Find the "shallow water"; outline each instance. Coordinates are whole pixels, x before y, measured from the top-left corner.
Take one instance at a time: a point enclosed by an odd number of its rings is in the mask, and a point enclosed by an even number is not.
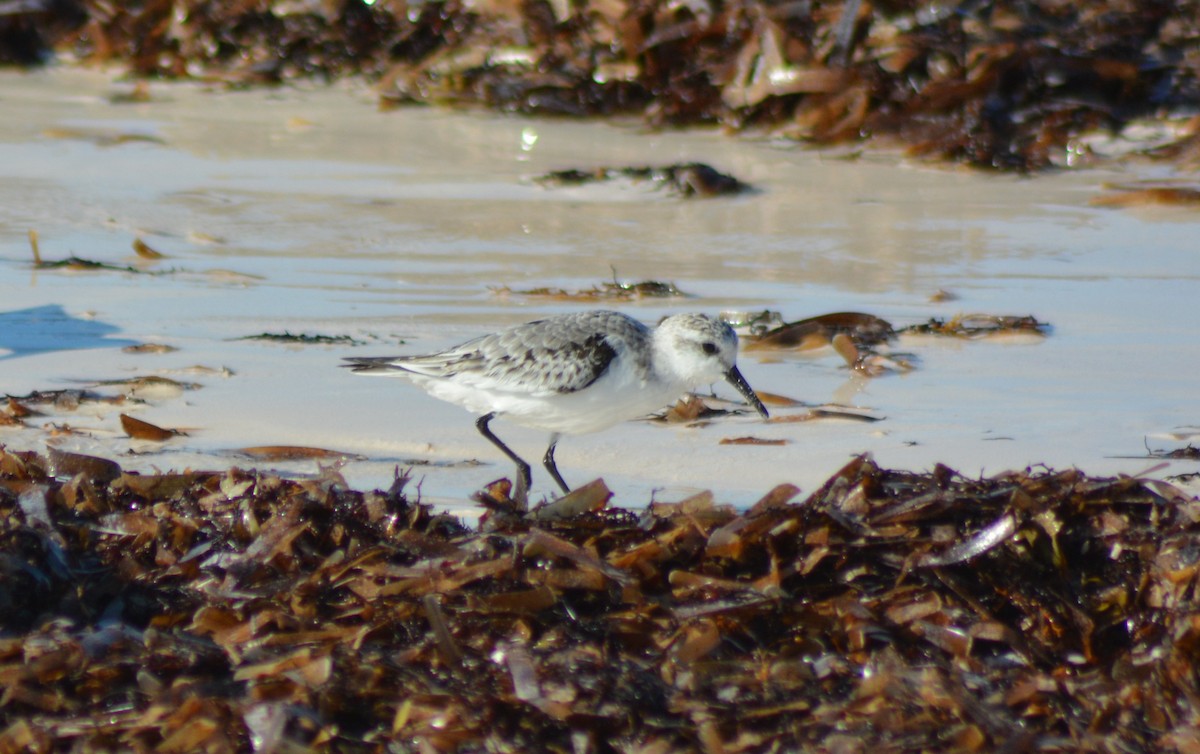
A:
[[[610,278],[672,281],[693,298],[616,304],[646,322],[680,310],[779,310],[789,320],[840,310],[868,311],[900,326],[959,313],[1030,314],[1054,326],[1051,336],[964,341],[909,337],[892,346],[915,357],[916,371],[874,379],[855,378],[830,348],[804,355],[743,356],[741,369],[753,386],[806,402],[853,405],[882,420],[871,424],[836,420],[767,425],[745,416],[695,428],[632,422],[600,434],[563,440],[557,458],[565,477],[577,483],[602,476],[626,506],[712,489],[719,500],[747,505],[780,481],[812,490],[854,454],[869,450],[886,466],[924,470],[941,461],[971,475],[1042,463],[1100,474],[1140,472],[1156,464],[1146,450],[1179,448],[1200,434],[1195,398],[1200,352],[1196,345],[1200,215],[1186,208],[1112,210],[1087,205],[1106,183],[1170,174],[1141,164],[1022,179],[917,165],[890,154],[852,159],[706,132],[652,134],[619,124],[552,121],[415,108],[379,113],[366,86],[225,92],[188,84],[152,84],[147,104],[111,104],[109,96],[130,86],[100,72],[0,73],[0,375],[0,389],[13,395],[138,375],[163,375],[204,385],[177,397],[30,419],[28,429],[0,428],[0,441],[15,449],[43,448],[46,425],[67,423],[80,433],[54,436],[59,447],[108,456],[133,469],[267,465],[295,473],[315,472],[315,461],[258,464],[232,450],[266,444],[319,446],[362,455],[340,469],[355,486],[387,485],[395,468],[413,465],[424,496],[464,513],[469,492],[512,470],[473,429],[470,416],[398,380],[360,379],[338,368],[340,357],[431,351],[507,324],[591,305],[496,294],[496,286],[588,288]],[[547,170],[691,161],[705,161],[759,187],[758,193],[733,199],[685,201],[645,186],[625,184],[546,189],[530,179]],[[27,231],[38,230],[44,259],[75,256],[162,273],[33,271]],[[117,418],[121,411],[189,433],[160,446],[124,437]],[[298,346],[240,339],[266,331],[353,336],[364,346]],[[498,422],[493,427],[531,461],[542,456],[544,436]],[[180,349],[168,354],[123,354],[130,342],[162,342]],[[744,436],[787,440],[784,446],[722,446],[721,438]],[[137,237],[169,257],[156,263],[137,259],[130,246]],[[1195,472],[1200,463],[1175,460],[1155,476]],[[538,467],[534,497],[554,488]],[[931,302],[938,289],[953,291],[957,300]]]

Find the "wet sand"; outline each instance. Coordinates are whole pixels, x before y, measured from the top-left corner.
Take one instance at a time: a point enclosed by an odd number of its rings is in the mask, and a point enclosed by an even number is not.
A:
[[[855,454],[870,450],[883,465],[920,470],[944,462],[970,475],[1032,465],[1077,466],[1092,474],[1137,473],[1157,464],[1146,451],[1183,447],[1200,433],[1195,407],[1194,291],[1200,272],[1194,249],[1200,218],[1189,208],[1108,209],[1088,206],[1106,183],[1171,176],[1167,169],[1134,164],[1026,179],[917,164],[898,155],[821,153],[701,131],[652,133],[618,123],[579,123],[416,108],[380,113],[363,84],[224,93],[193,84],[151,84],[148,103],[111,104],[109,96],[130,86],[102,73],[54,70],[0,74],[0,313],[60,306],[46,333],[79,332],[64,350],[37,352],[10,327],[0,355],[1,387],[11,395],[141,375],[160,375],[204,385],[176,396],[29,419],[26,428],[0,428],[0,441],[12,449],[43,448],[51,423],[75,429],[48,439],[62,448],[114,458],[128,469],[249,466],[233,449],[270,444],[317,446],[361,455],[341,469],[354,486],[386,485],[396,467],[415,466],[424,497],[468,513],[470,492],[511,470],[473,429],[470,416],[403,383],[355,378],[337,367],[341,357],[432,351],[500,326],[589,305],[495,294],[493,286],[586,288],[610,278],[671,281],[694,297],[619,305],[647,322],[676,311],[777,310],[790,320],[843,309],[869,312],[901,325],[968,312],[1032,314],[1054,326],[1051,335],[970,342],[908,337],[893,347],[914,356],[914,372],[868,380],[853,376],[830,348],[802,355],[743,356],[742,371],[754,387],[815,404],[848,404],[882,420],[871,424],[833,420],[765,425],[747,416],[690,428],[634,422],[598,435],[564,439],[557,460],[569,482],[603,477],[626,507],[712,489],[719,500],[747,505],[780,481],[811,490]],[[759,187],[758,193],[733,199],[686,201],[634,184],[545,189],[531,179],[547,170],[665,163],[701,160]],[[44,259],[75,256],[167,274],[32,270],[28,230],[38,231]],[[119,412],[189,433],[161,445],[129,440],[120,429]],[[238,338],[281,331],[354,337],[358,346],[290,346]],[[495,428],[523,455],[540,458],[545,437],[497,422]],[[162,342],[180,349],[169,354],[128,354],[119,349],[130,342]],[[783,446],[720,446],[720,439],[745,435],[787,441]],[[136,237],[168,256],[159,262],[139,261],[130,247]],[[1155,476],[1196,472],[1196,461],[1174,461]],[[315,461],[279,463],[289,473],[312,473]],[[537,468],[534,497],[554,488]],[[953,291],[956,300],[931,302],[938,289]]]

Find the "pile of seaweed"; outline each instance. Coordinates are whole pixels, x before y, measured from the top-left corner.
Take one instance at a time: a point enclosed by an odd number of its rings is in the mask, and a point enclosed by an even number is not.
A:
[[[544,751],[548,752],[987,751],[1194,751],[1200,725],[1200,605],[1200,503],[1167,483],[1042,469],[971,480],[945,467],[923,475],[882,469],[866,457],[855,459],[803,502],[785,485],[743,513],[715,503],[708,494],[635,512],[601,506],[583,513],[492,517],[471,531],[406,496],[403,476],[387,492],[350,490],[334,470],[299,482],[251,470],[137,475],[107,461],[53,451],[50,456],[0,450],[0,751]]]
[[[1088,148],[1072,140],[1081,133],[1119,128],[1133,119],[1194,112],[1200,101],[1200,1],[1150,0],[980,2],[692,0],[551,0],[425,1],[302,0],[213,3],[200,0],[30,0],[0,4],[0,61],[35,63],[57,49],[91,61],[119,61],[141,76],[217,78],[239,84],[364,74],[381,81],[384,101],[476,104],[508,111],[581,116],[636,114],[657,125],[720,124],[734,130],[752,128],[821,144],[881,136],[897,138],[918,154],[939,155],[981,166],[1025,170],[1088,160]],[[1193,123],[1166,152],[1192,164],[1198,159]]]

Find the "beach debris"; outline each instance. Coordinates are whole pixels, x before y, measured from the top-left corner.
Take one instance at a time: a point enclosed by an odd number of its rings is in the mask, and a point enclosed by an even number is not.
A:
[[[108,130],[108,128],[71,128],[59,126],[42,129],[42,136],[51,139],[65,139],[74,142],[88,142],[97,146],[119,146],[123,144],[166,144],[167,140],[150,133],[143,133]]]
[[[156,442],[162,442],[186,434],[176,429],[166,429],[140,419],[121,413],[119,418],[123,431],[131,438]]]
[[[704,163],[692,162],[662,166],[624,167],[599,167],[588,170],[571,169],[547,172],[534,178],[535,182],[548,187],[580,185],[586,183],[607,181],[619,178],[629,179],[635,182],[649,182],[660,188],[666,188],[676,195],[686,198],[707,198],[747,193],[753,190],[749,185]]]
[[[600,478],[578,487],[559,498],[534,507],[530,514],[535,520],[542,521],[560,520],[576,518],[585,514],[601,510],[606,507],[613,494]]]
[[[1090,202],[1093,206],[1119,208],[1153,205],[1169,205],[1191,207],[1200,207],[1200,185],[1193,181],[1172,181],[1155,180],[1106,185],[1107,193],[1093,197]]]
[[[767,353],[774,351],[807,351],[831,347],[857,375],[872,377],[909,372],[917,368],[918,360],[914,353],[882,352],[881,348],[901,335],[913,334],[950,336],[970,339],[1017,334],[1049,335],[1051,327],[1032,316],[1017,316],[974,314],[960,314],[949,319],[933,318],[924,323],[896,328],[889,322],[874,315],[856,312],[839,312],[812,317],[789,323],[776,313],[770,311],[755,315],[728,313],[751,330],[745,339],[745,350]],[[771,323],[772,327],[764,327],[761,323]]]
[[[830,346],[834,335],[843,334],[859,347],[868,347],[883,343],[895,337],[895,331],[890,323],[874,315],[856,312],[835,312],[783,324],[747,339],[746,350],[782,349],[809,350]]]
[[[232,340],[241,341],[249,340],[254,341],[264,341],[302,345],[363,345],[364,343],[348,335],[333,335],[300,333],[294,334],[288,331],[280,333],[263,332],[263,333],[235,338]]]
[[[751,335],[757,337],[784,325],[784,320],[780,312],[769,310],[764,310],[760,312],[720,311],[719,318],[728,323],[733,327],[747,329]]]
[[[67,479],[80,476],[91,485],[107,484],[120,477],[123,472],[119,465],[111,460],[89,455],[69,452],[49,445],[46,457],[37,459],[38,469],[44,469],[44,474],[60,479]]]
[[[157,375],[144,375],[112,380],[103,380],[89,383],[91,387],[111,387],[120,388],[125,396],[130,399],[145,401],[150,400],[166,400],[180,397],[184,392],[197,390],[202,388],[203,384],[192,382],[183,382]]]
[[[782,423],[800,423],[821,420],[842,420],[868,423],[882,421],[883,417],[871,415],[863,410],[839,406],[823,406],[819,407],[812,407],[805,411],[772,416],[764,421],[769,424]]]
[[[1146,457],[1155,458],[1186,460],[1200,460],[1200,448],[1189,442],[1186,446],[1168,449],[1149,449]]]
[[[1195,2],[1149,6],[1106,0],[1083,7],[1047,4],[971,4],[946,13],[937,3],[801,2],[780,7],[755,0],[740,3],[630,4],[589,0],[573,4],[557,0],[524,4],[340,2],[336,3],[216,4],[187,0],[172,4],[111,4],[88,0],[29,0],[0,11],[0,62],[39,65],[57,48],[89,63],[122,63],[137,77],[197,79],[234,87],[362,75],[378,81],[381,106],[415,103],[483,107],[501,111],[577,117],[633,117],[658,128],[696,125],[822,144],[901,143],[914,155],[946,158],[989,169],[1025,171],[1093,164],[1104,157],[1089,138],[1148,121],[1169,126],[1166,136],[1133,150],[1190,165],[1197,162],[1194,82],[1200,78],[1200,64],[1189,52],[1200,31]]]
[[[931,318],[928,322],[904,327],[898,332],[906,334],[937,335],[971,339],[1007,334],[1032,334],[1046,337],[1050,331],[1050,326],[1030,315],[1018,316],[973,314],[961,314],[949,319]]]
[[[24,419],[33,414],[30,409],[12,398],[8,398],[7,405],[0,409],[0,426],[24,426]]]
[[[194,364],[189,366],[171,369],[163,369],[158,371],[165,373],[210,376],[218,377],[226,379],[232,377],[235,373],[227,366],[213,367],[201,364]]]
[[[87,388],[37,390],[21,396],[6,395],[7,409],[0,409],[0,425],[23,426],[27,417],[43,416],[54,420],[45,422],[43,428],[50,437],[78,434],[82,431],[62,421],[63,415],[74,413],[87,406],[111,406],[144,405],[148,402],[177,399],[187,391],[203,387],[197,383],[180,382],[166,377],[151,375],[115,380],[106,380],[89,383]],[[163,428],[122,412],[118,416],[124,433],[132,438],[159,442],[187,434],[177,429]]]
[[[23,418],[37,415],[38,412],[31,409],[19,400],[8,395],[7,400],[7,410],[10,415],[19,418]]]
[[[41,257],[38,233],[30,229],[29,236],[34,270],[51,270],[62,269],[74,271],[112,271],[154,276],[173,275],[189,275],[202,276],[215,282],[244,285],[249,285],[267,279],[261,276],[218,268],[197,272],[175,268],[159,270],[155,269],[146,269],[151,265],[143,265],[142,269],[129,265],[118,265],[105,262],[82,258],[72,255],[62,260],[46,260]],[[147,245],[139,239],[135,239],[132,247],[140,260],[155,261],[168,258]]]
[[[1200,570],[1200,501],[1167,482],[1039,469],[971,479],[941,465],[921,474],[883,469],[866,457],[855,458],[807,497],[782,484],[745,511],[718,504],[709,492],[636,512],[610,507],[602,481],[577,490],[581,506],[493,517],[491,529],[473,531],[409,498],[403,475],[387,491],[353,491],[330,469],[313,479],[289,480],[258,469],[136,475],[113,462],[50,449],[49,456],[0,448],[0,550],[6,579],[0,580],[0,670],[7,680],[0,715],[0,745],[10,749],[104,748],[117,739],[139,749],[169,751],[252,750],[251,740],[276,741],[276,748],[454,750],[477,741],[496,751],[601,750],[599,741],[627,740],[643,751],[793,751],[841,746],[887,750],[1188,750],[1200,712],[1193,681],[1200,655],[1193,595]]]
[[[515,290],[507,286],[489,287],[493,293],[500,296],[515,295],[559,301],[586,302],[618,301],[639,300],[649,298],[686,298],[691,297],[677,288],[674,283],[649,280],[638,282],[621,282],[615,279],[588,288],[572,291],[555,287],[544,287],[520,290]]]
[[[215,283],[242,286],[249,286],[268,279],[264,276],[221,268],[211,268],[197,274]]]
[[[108,95],[107,101],[112,104],[144,104],[155,100],[150,90],[149,82],[142,80],[133,82],[132,86],[114,91]]]
[[[42,262],[40,253],[40,237],[38,231],[34,229],[27,230],[27,237],[29,241],[31,252],[34,262],[35,267],[41,266]]]
[[[140,143],[158,145],[165,145],[166,141],[160,137],[151,134],[131,132],[122,132],[106,129],[73,128],[65,127],[50,127],[42,130],[41,135],[46,138],[89,142],[101,147],[108,147],[119,146],[132,143]]]
[[[126,394],[108,395],[103,395],[90,390],[78,389],[58,389],[54,390],[36,390],[21,396],[6,395],[11,405],[15,401],[26,407],[31,405],[42,406],[60,411],[76,411],[81,405],[91,403],[113,405],[123,404],[126,400]]]
[[[780,446],[788,444],[790,440],[779,438],[762,438],[750,436],[740,436],[742,437],[722,438],[718,443],[722,445],[751,445]]]
[[[30,229],[27,234],[33,259],[34,269],[42,270],[55,269],[65,269],[82,271],[87,270],[101,270],[125,272],[140,274],[146,272],[130,266],[117,265],[80,258],[73,255],[61,260],[43,260],[40,251],[40,236],[36,230]]]
[[[64,269],[74,271],[110,271],[140,274],[154,274],[126,265],[119,265],[82,258],[72,255],[64,259],[54,260],[35,261],[34,268],[40,270]]]
[[[889,373],[902,373],[912,371],[916,366],[911,358],[897,354],[885,356],[867,348],[860,348],[850,336],[843,332],[837,332],[829,343],[853,371],[868,377],[876,377]]]
[[[786,396],[764,391],[755,391],[755,393],[763,404],[774,407],[794,407],[806,405],[801,401]]]
[[[682,423],[686,424],[732,414],[735,410],[715,407],[698,395],[692,394],[680,399],[672,406],[666,410],[652,416],[650,420],[670,423]]]
[[[135,354],[156,354],[169,353],[179,350],[176,347],[160,343],[139,343],[132,345],[123,347],[121,352]]]
[[[325,460],[330,459],[342,460],[351,459],[361,459],[360,455],[339,451],[313,447],[282,445],[270,445],[239,448],[233,452],[261,461],[285,461],[315,459]]]
[[[168,257],[154,249],[147,244],[140,238],[135,238],[132,245],[135,252],[139,258],[150,260],[160,260]]]

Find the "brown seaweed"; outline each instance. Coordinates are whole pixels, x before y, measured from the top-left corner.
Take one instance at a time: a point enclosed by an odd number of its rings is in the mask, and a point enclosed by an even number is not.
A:
[[[1050,326],[1030,315],[1020,316],[974,314],[961,314],[949,319],[931,318],[928,322],[902,328],[900,332],[906,334],[936,335],[963,338],[976,338],[1007,334],[1024,333],[1044,336],[1050,333]]]
[[[241,341],[245,340],[274,342],[301,345],[363,345],[362,341],[357,340],[348,335],[333,335],[300,333],[294,334],[289,331],[285,331],[281,333],[273,333],[267,332],[235,338],[233,340]]]
[[[160,354],[173,352],[180,349],[167,344],[157,343],[140,343],[134,345],[126,346],[121,349],[123,353],[140,354]]]
[[[1090,203],[1094,206],[1117,208],[1135,207],[1149,205],[1160,205],[1193,207],[1200,206],[1200,187],[1195,182],[1169,181],[1140,181],[1131,183],[1106,186],[1111,192],[1091,198]]]
[[[685,298],[690,296],[679,289],[674,283],[650,280],[635,282],[621,282],[615,279],[611,281],[606,281],[588,288],[571,291],[556,287],[544,287],[518,290],[505,286],[491,287],[492,292],[500,296],[516,295],[535,298],[542,298],[559,301],[587,302],[639,300],[649,298]]]
[[[297,482],[257,470],[134,475],[109,460],[0,450],[0,677],[4,678],[0,747],[6,751],[112,750],[207,751],[320,750],[596,751],[641,751],[950,750],[1191,751],[1200,718],[1195,592],[1200,572],[1200,502],[1167,482],[1032,469],[973,480],[941,465],[926,475],[887,470],[857,457],[804,500],[790,484],[770,491],[747,511],[718,505],[709,493],[637,512],[607,507],[608,490],[592,485],[577,506],[499,517],[487,531],[471,531],[408,497],[405,476],[385,491],[355,492],[334,472]]]
[[[119,418],[123,431],[131,438],[156,442],[162,442],[186,434],[177,429],[168,429],[122,413]]]
[[[340,460],[345,459],[362,458],[356,454],[321,448],[303,446],[281,445],[258,446],[239,448],[235,452],[259,461],[282,461],[316,459],[326,460],[331,459]]]
[[[693,162],[654,167],[595,168],[590,170],[569,169],[549,172],[535,177],[535,182],[548,187],[577,185],[610,180],[619,177],[648,182],[659,188],[666,188],[676,195],[686,198],[706,198],[741,194],[753,191],[751,186],[706,164]]]
[[[788,349],[808,350],[828,346],[837,334],[846,335],[858,347],[870,347],[884,343],[895,337],[895,331],[890,323],[874,315],[856,312],[836,312],[783,324],[749,339],[746,346],[747,350]]]
[[[821,144],[868,140],[905,144],[913,154],[938,156],[992,169],[1023,171],[1084,164],[1100,159],[1079,136],[1120,129],[1137,120],[1181,116],[1195,111],[1200,60],[1193,52],[1200,29],[1200,5],[1195,1],[1134,3],[1113,0],[1077,5],[1049,2],[942,4],[844,1],[771,4],[756,0],[677,4],[605,0],[465,3],[453,0],[414,4],[382,2],[210,3],[195,1],[111,4],[97,0],[30,0],[0,5],[0,61],[35,66],[57,49],[90,63],[120,62],[137,76],[196,78],[239,86],[362,75],[378,80],[383,104],[436,103],[571,117],[634,116],[656,127],[718,124],[732,131],[765,132]],[[1147,147],[1149,154],[1196,164],[1195,121],[1170,142]]]
[[[164,254],[151,247],[138,237],[133,243],[132,247],[139,258],[150,260],[160,260],[166,258]]]
[[[789,443],[788,439],[778,438],[762,438],[751,436],[740,436],[742,437],[722,438],[719,444],[724,445],[750,445],[773,446],[782,446]]]

